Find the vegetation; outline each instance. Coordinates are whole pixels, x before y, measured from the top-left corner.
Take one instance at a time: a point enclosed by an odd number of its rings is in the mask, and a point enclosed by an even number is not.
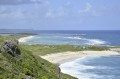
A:
[[[14,57],[9,54],[5,52],[2,52],[0,49],[1,54],[0,52],[0,79],[59,79],[58,72],[58,67],[55,65],[39,57],[38,55],[43,55],[52,53],[56,53],[70,51],[79,51],[92,50],[96,51],[109,50],[109,48],[104,46],[83,46],[67,45],[44,45],[40,44],[36,45],[26,45],[23,44],[19,45],[19,47],[21,51],[21,55],[17,56]],[[5,40],[16,38],[18,39],[18,38],[27,36],[29,35],[19,35],[19,34],[15,36],[11,35],[12,36],[0,36],[0,46],[2,46],[2,42]],[[60,73],[62,78],[63,79],[77,79],[66,74]]]
[[[96,51],[109,50],[109,48],[104,46],[82,46],[68,45],[43,45],[37,44],[39,45],[22,45],[20,46],[26,49],[28,49],[28,50],[33,52],[33,54],[38,55],[44,55],[52,53],[56,53],[70,51],[81,51],[92,50]]]
[[[81,51],[92,50],[96,51],[109,50],[109,48],[120,48],[118,47],[114,47],[98,46],[83,46],[67,45],[44,45],[40,44],[32,45],[26,45],[23,44],[19,45],[19,46],[21,53],[21,55],[13,57],[13,56],[5,52],[3,52],[0,50],[0,79],[60,79],[58,75],[58,66],[55,65],[39,57],[38,55],[43,55],[52,53],[56,53],[70,51]],[[15,35],[5,36],[0,36],[0,49],[1,47],[4,40],[8,40],[10,39],[17,38],[17,39],[22,37],[29,36],[29,34],[19,34]],[[77,79],[66,74],[60,73],[61,75],[61,79]]]
[[[25,45],[21,45],[21,46],[19,46],[20,51],[21,49],[21,55],[13,57],[13,56],[5,52],[2,52],[0,49],[0,79],[60,79],[58,75],[58,66],[55,65],[43,59],[38,56],[34,55],[33,54],[31,51],[27,51],[30,49],[25,50],[25,48],[23,47],[21,47]],[[60,73],[61,74],[61,78],[64,79],[77,79],[66,74]],[[8,41],[8,39],[12,39],[14,37],[10,36],[1,36],[0,40],[1,40],[0,45],[2,44],[1,41],[2,42],[7,39]],[[17,38],[19,38],[18,36]]]
[[[29,36],[28,34],[17,34],[15,35],[3,36],[0,35],[0,45],[6,40],[16,39],[20,39],[18,38]]]
[[[21,52],[22,52],[20,56],[14,57],[9,54],[4,52],[5,53],[0,54],[0,79],[26,79],[27,77],[35,79],[59,79],[58,76],[58,72],[57,74],[58,70],[57,72],[58,67],[53,64],[52,64],[49,62],[39,57],[32,55],[32,52],[26,50],[22,48],[21,47]],[[61,79],[77,79],[72,77],[71,77],[67,75],[61,73],[63,78]]]

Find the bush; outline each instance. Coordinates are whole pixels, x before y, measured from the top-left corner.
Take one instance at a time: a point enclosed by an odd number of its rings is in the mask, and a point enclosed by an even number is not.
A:
[[[19,75],[19,79],[26,79],[26,77],[24,73],[22,73]]]

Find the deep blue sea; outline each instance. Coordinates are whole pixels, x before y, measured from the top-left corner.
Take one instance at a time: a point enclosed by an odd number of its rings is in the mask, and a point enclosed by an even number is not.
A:
[[[24,42],[24,43],[29,44],[61,44],[78,45],[97,45],[114,46],[120,46],[120,31],[35,31],[38,35],[33,36],[33,37],[25,39]],[[69,74],[76,77],[80,79],[120,79],[120,56],[99,56],[95,57],[89,56],[90,57],[85,57],[69,62],[65,63],[60,65],[62,72]]]
[[[62,30],[64,31],[35,31],[35,33],[39,34],[35,36],[31,39],[27,39],[26,42],[26,43],[39,44],[62,44],[77,45],[100,45],[115,46],[120,46],[120,31],[74,31],[70,30],[72,31]]]

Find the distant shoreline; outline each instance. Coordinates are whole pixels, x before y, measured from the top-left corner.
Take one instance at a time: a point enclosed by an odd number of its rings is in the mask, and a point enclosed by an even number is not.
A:
[[[70,48],[71,50],[70,46],[67,52],[62,51],[64,52],[53,52],[55,51],[59,49],[59,48],[56,49],[55,46],[56,45],[50,45],[52,46],[46,45],[44,45],[40,44],[42,46],[38,46],[40,45],[38,44],[35,45],[31,47],[27,46],[25,47],[27,47],[26,50],[27,48],[34,53],[37,52],[35,53],[39,52],[38,53],[42,52],[46,55],[41,54],[43,53],[39,54],[35,54],[42,58],[58,66],[59,66],[64,63],[73,61],[80,58],[85,57],[90,57],[88,56],[92,57],[109,56],[116,55],[120,55],[119,53],[118,53],[120,49],[118,46],[118,48],[114,47],[116,48],[113,47],[113,48],[109,46],[107,47],[111,49],[109,50],[101,50],[103,51],[98,50],[94,51],[96,50],[87,50],[87,49],[83,51],[71,51]],[[25,42],[29,39],[33,38],[35,36],[26,36],[28,37],[23,37],[19,39],[19,41],[24,43]],[[56,50],[53,50],[51,53],[51,55],[49,52],[41,51],[44,50],[52,51],[49,49],[53,49],[54,47]],[[81,45],[82,49],[86,47],[82,46]],[[62,46],[62,48],[67,48],[64,46]],[[96,49],[100,49],[99,47]],[[76,46],[75,44],[74,48]],[[104,48],[104,46],[101,47]],[[60,49],[63,50],[65,49]],[[94,49],[93,47],[92,49]]]
[[[63,64],[63,63],[72,61],[79,58],[90,56],[107,56],[116,55],[120,55],[118,52],[114,51],[82,51],[74,52],[68,51],[70,52],[65,52],[53,54],[49,54],[42,56],[39,57],[43,57],[41,58],[45,59],[54,64]]]
[[[23,43],[27,42],[27,40],[31,39],[35,36],[26,36],[28,37],[23,37],[17,40],[21,43]]]
[[[49,54],[44,55],[42,56],[40,54],[40,57],[42,57],[42,58],[47,60],[51,62],[52,63],[57,64],[61,64],[67,62],[72,61],[79,58],[89,56],[105,56],[116,55],[120,55],[118,52],[120,51],[120,48],[114,48],[114,45],[112,49],[109,45],[108,48],[110,47],[110,50],[98,51],[91,50],[93,51],[89,50],[79,51],[75,52],[77,51],[72,52],[72,51],[57,53],[58,52],[54,53],[56,52]],[[32,36],[23,37],[19,39],[19,42],[23,43],[30,39],[34,37],[34,34],[33,36],[31,35]]]

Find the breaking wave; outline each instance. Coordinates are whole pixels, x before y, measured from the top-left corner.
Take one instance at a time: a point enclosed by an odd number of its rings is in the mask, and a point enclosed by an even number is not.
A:
[[[85,39],[89,42],[85,44],[90,45],[102,45],[106,44],[106,41],[105,41],[98,39]]]
[[[78,37],[65,37],[63,38],[74,39],[81,39],[82,41],[82,38]]]
[[[72,76],[76,77],[80,79],[93,79],[89,77],[94,77],[92,76],[96,77],[100,77],[98,75],[90,73],[87,73],[81,72],[88,69],[93,69],[96,67],[92,66],[83,65],[82,62],[87,61],[87,60],[84,56],[83,58],[75,60],[75,61],[65,63],[60,65],[61,70],[63,73],[70,74]]]
[[[20,38],[19,41],[21,43],[25,43],[29,44],[27,43],[32,44],[63,44],[78,45],[105,45],[108,43],[106,41],[99,39],[91,39],[86,37],[86,34],[85,36],[83,35],[51,35],[53,36],[49,35],[37,35],[35,36],[31,36]]]
[[[120,79],[119,73],[120,69],[119,71],[120,66],[119,68],[120,65],[116,63],[119,63],[120,61],[117,59],[120,59],[119,57],[109,56],[108,57],[98,56],[94,57],[96,56],[92,57],[93,56],[89,57],[90,56],[86,57],[80,58],[71,62],[64,63],[60,65],[61,70],[63,73],[70,74],[72,76],[76,77],[80,79],[106,79],[104,78],[109,79]],[[117,62],[114,62],[115,61]]]
[[[103,45],[107,43],[108,42],[98,39],[89,39],[78,36],[74,36],[72,37],[64,37],[64,38],[77,40],[85,41],[86,42],[85,45]]]

